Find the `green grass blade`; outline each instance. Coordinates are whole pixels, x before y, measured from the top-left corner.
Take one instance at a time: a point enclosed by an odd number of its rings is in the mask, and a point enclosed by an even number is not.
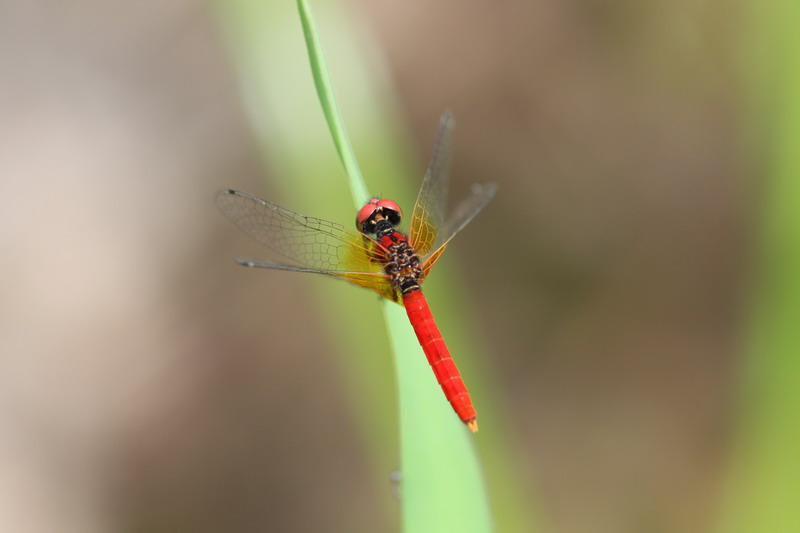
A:
[[[747,44],[748,59],[757,59],[751,67],[756,125],[751,131],[767,131],[766,179],[758,184],[761,190],[759,241],[754,298],[744,371],[739,425],[728,493],[719,531],[727,533],[750,533],[755,531],[790,533],[800,531],[800,384],[800,242],[800,79],[800,35],[796,28],[800,15],[800,2],[767,1],[749,6],[756,11],[748,19],[754,30]]]
[[[489,507],[479,463],[469,433],[450,408],[433,376],[403,309],[391,303],[384,303],[383,307],[394,354],[401,417],[400,421],[403,518],[403,530],[409,533],[454,531],[479,533],[492,530]],[[313,74],[319,98],[335,144],[350,180],[356,207],[367,197],[365,188],[336,105],[322,50],[305,0],[297,0]]]
[[[369,194],[361,173],[336,103],[335,95],[310,9],[306,0],[297,0],[297,5],[300,16],[312,73],[318,97],[338,154],[347,174],[352,196],[357,209],[361,207],[368,198]]]

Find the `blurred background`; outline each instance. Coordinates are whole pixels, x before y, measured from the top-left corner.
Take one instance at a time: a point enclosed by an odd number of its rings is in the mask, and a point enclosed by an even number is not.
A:
[[[399,531],[399,511],[388,480],[397,463],[396,407],[391,364],[372,296],[341,284],[237,267],[233,257],[265,255],[213,206],[213,192],[224,187],[243,188],[304,213],[350,224],[353,207],[314,93],[294,2],[98,1],[36,1],[0,5],[0,261],[0,530],[11,532]],[[411,206],[442,110],[452,109],[457,122],[452,185],[454,200],[474,182],[497,182],[500,194],[454,243],[430,280],[432,307],[465,355],[462,366],[483,417],[477,438],[500,531],[609,533],[713,531],[719,515],[736,434],[760,182],[766,164],[763,132],[751,121],[754,106],[744,10],[734,2],[684,0],[677,2],[456,2],[315,2],[322,39],[368,185]],[[398,184],[371,171],[387,159],[397,160]],[[371,137],[389,140],[372,151]]]

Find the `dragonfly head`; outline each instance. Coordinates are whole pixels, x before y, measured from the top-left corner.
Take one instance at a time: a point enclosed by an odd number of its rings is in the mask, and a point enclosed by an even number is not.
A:
[[[377,223],[386,219],[393,227],[399,224],[402,216],[402,211],[398,204],[390,200],[382,199],[374,197],[364,206],[358,211],[356,219],[356,226],[359,231],[366,234],[375,233]]]

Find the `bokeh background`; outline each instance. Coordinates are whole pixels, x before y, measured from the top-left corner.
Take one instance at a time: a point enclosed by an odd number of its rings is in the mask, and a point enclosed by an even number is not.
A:
[[[388,479],[398,460],[392,369],[373,296],[323,280],[238,268],[231,258],[263,253],[215,210],[212,193],[225,186],[249,190],[300,211],[348,223],[353,209],[312,88],[294,2],[40,1],[0,4],[0,259],[0,530],[11,532],[399,531],[399,510]],[[761,192],[767,149],[755,114],[747,10],[734,1],[401,2],[353,0],[343,3],[317,2],[321,37],[331,53],[334,79],[369,184],[409,205],[423,172],[441,111],[451,109],[458,121],[452,178],[455,197],[475,181],[499,184],[498,197],[456,241],[430,281],[433,310],[460,307],[460,319],[442,313],[443,326],[465,349],[464,369],[484,414],[477,440],[501,531],[608,533],[714,531],[723,505],[736,437]],[[269,81],[301,80],[274,102],[257,107],[263,86],[248,85],[247,67],[260,62]],[[252,7],[251,23],[272,24],[251,57],[243,55],[242,25]],[[369,175],[372,160],[386,156],[402,160],[403,184]],[[386,116],[397,148],[392,156],[364,144]],[[380,94],[378,118],[358,109],[364,75]],[[297,128],[307,143],[288,148],[290,127]]]

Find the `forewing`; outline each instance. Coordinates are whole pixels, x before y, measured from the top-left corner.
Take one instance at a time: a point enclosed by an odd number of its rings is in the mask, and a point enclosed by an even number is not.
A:
[[[297,270],[340,276],[345,273],[360,273],[373,274],[379,272],[383,267],[381,259],[386,252],[372,240],[359,233],[345,229],[342,225],[319,218],[305,216],[279,206],[248,193],[232,189],[223,189],[216,194],[216,203],[224,215],[252,238],[294,263],[304,268],[278,263],[252,261],[248,266]]]
[[[413,209],[409,233],[409,241],[419,255],[425,256],[432,250],[443,222],[448,190],[448,176],[450,161],[450,151],[454,126],[454,120],[448,111],[441,116],[438,132],[431,157]]]
[[[454,236],[464,228],[486,205],[495,195],[497,188],[496,184],[474,184],[471,189],[470,195],[460,203],[458,207],[450,217],[436,242],[436,246],[435,251],[426,258],[423,264],[423,272],[426,277],[430,270]]]

